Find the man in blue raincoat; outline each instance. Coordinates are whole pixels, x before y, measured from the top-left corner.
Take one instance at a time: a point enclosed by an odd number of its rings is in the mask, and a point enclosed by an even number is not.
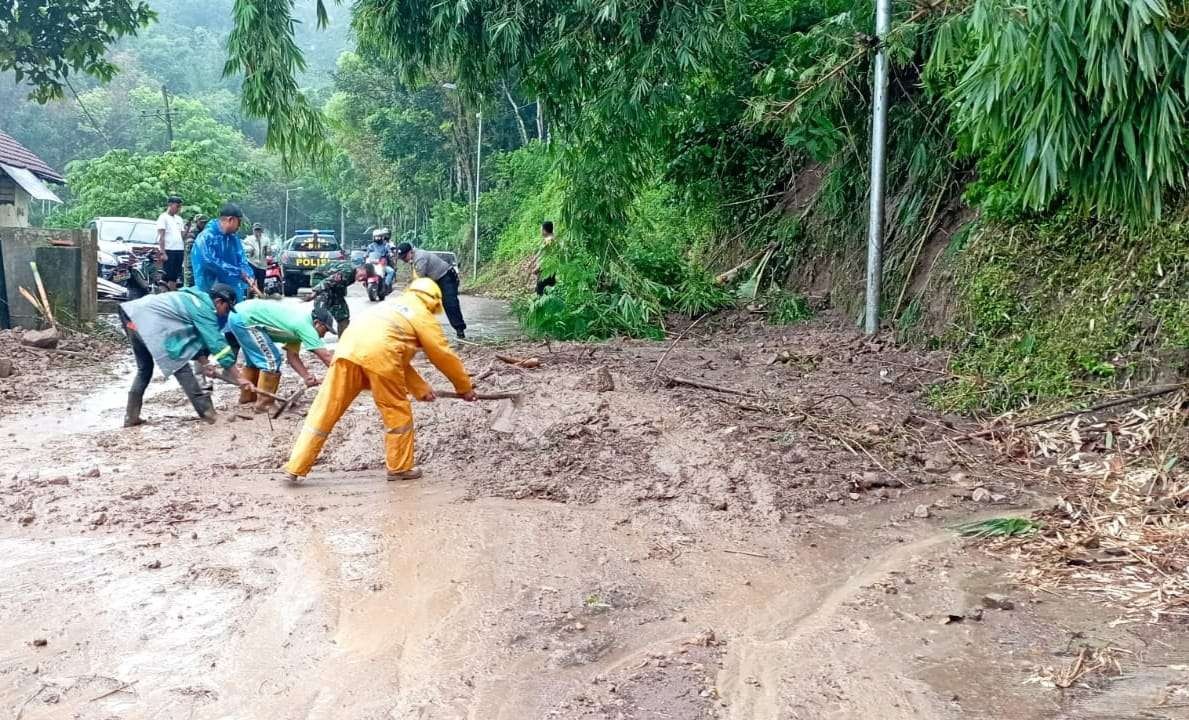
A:
[[[254,284],[254,270],[248,262],[244,252],[242,242],[237,234],[242,220],[242,212],[238,206],[228,202],[222,208],[216,221],[210,222],[194,242],[191,251],[191,263],[196,287],[206,292],[216,283],[224,283],[236,289],[237,301],[245,298],[248,287]]]

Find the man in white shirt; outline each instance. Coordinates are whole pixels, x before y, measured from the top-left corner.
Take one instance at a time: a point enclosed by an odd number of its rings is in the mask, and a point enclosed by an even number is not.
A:
[[[159,249],[165,255],[164,278],[170,290],[175,290],[182,277],[185,248],[184,234],[185,226],[180,214],[183,199],[175,195],[167,197],[167,207],[157,220],[157,236]]]

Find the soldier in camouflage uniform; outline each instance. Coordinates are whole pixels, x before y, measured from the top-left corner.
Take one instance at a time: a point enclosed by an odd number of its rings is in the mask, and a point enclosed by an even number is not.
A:
[[[324,275],[324,279],[312,287],[312,294],[306,301],[316,301],[317,306],[325,308],[337,322],[335,334],[341,337],[350,322],[350,313],[346,298],[347,288],[356,281],[356,269],[349,260],[329,264],[320,270],[319,274]]]
[[[207,216],[203,214],[196,214],[192,219],[189,229],[185,235],[184,242],[183,279],[183,285],[186,287],[192,287],[194,283],[191,261],[191,253],[194,240],[204,230],[208,220]]]

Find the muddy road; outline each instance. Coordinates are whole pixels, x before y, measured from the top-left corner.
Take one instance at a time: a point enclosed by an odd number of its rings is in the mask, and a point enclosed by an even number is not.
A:
[[[40,395],[0,421],[0,707],[20,718],[580,719],[1053,718],[1182,718],[1187,656],[1183,632],[1111,624],[1117,613],[1079,598],[1036,594],[1007,580],[1012,560],[988,556],[945,529],[956,521],[1037,506],[1047,501],[1045,485],[997,459],[931,442],[955,423],[922,407],[921,384],[937,360],[873,343],[823,321],[783,331],[743,321],[671,344],[621,341],[590,345],[510,343],[501,351],[541,359],[541,368],[524,372],[495,361],[492,347],[463,345],[460,352],[485,389],[524,388],[528,395],[511,435],[490,430],[492,408],[448,401],[416,405],[418,457],[427,475],[415,483],[385,482],[378,416],[365,395],[345,417],[306,484],[288,488],[278,472],[302,419],[292,416],[196,424],[177,385],[156,381],[145,408],[150,425],[118,429],[126,359],[74,369],[81,390]],[[1088,637],[1125,651],[1123,678],[1089,676],[1067,690],[1053,687],[1052,674],[1072,664]],[[236,391],[218,388],[215,405],[230,411]],[[969,499],[978,486],[994,491],[995,506]],[[731,389],[729,394],[690,386],[685,380]]]

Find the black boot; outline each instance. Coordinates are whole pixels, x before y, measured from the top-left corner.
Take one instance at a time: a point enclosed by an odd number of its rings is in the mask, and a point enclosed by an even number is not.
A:
[[[133,391],[128,393],[128,397],[124,422],[124,427],[131,427],[139,425],[143,423],[140,417],[141,410],[143,402],[143,392],[137,392]]]
[[[191,402],[198,415],[208,423],[214,423],[217,418],[210,392],[202,388],[188,364],[177,371],[174,376]]]

